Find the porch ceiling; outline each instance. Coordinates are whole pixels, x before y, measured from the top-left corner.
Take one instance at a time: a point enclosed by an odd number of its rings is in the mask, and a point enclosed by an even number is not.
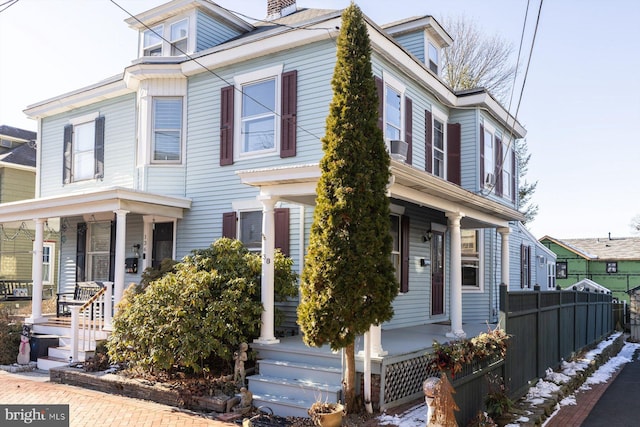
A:
[[[471,192],[453,184],[400,162],[392,160],[390,169],[392,176],[389,189],[391,197],[407,201],[444,212],[456,212],[464,214],[462,225],[466,228],[499,227],[507,227],[509,221],[524,220],[523,214],[506,206]],[[314,206],[317,182],[321,174],[318,163],[275,168],[237,171],[242,183],[260,188],[261,196],[273,197],[290,202]]]
[[[101,190],[43,198],[39,198],[7,203],[0,205],[0,223],[30,220],[38,218],[50,218],[88,214],[94,214],[100,212],[111,212],[121,209],[131,213],[160,215],[165,217],[182,218],[185,210],[191,208],[191,200],[186,198],[166,196],[116,187]]]

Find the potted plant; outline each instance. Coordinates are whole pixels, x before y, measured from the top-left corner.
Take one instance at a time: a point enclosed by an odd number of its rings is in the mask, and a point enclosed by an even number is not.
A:
[[[505,385],[501,377],[494,376],[492,377],[488,377],[490,385],[489,387],[489,391],[485,399],[485,403],[487,414],[499,425],[505,425],[508,421],[504,418],[509,417],[510,412],[513,408],[514,403],[509,396]]]
[[[341,426],[344,413],[344,406],[339,403],[315,401],[307,412],[316,426],[325,427],[337,427]]]

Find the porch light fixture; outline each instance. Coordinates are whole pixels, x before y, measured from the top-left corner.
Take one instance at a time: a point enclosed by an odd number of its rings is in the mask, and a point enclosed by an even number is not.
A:
[[[134,244],[133,247],[133,255],[135,258],[139,258],[140,256],[139,249],[140,251],[140,244]]]
[[[432,230],[430,229],[426,231],[425,232],[423,235],[423,242],[427,242],[431,240],[432,238]]]

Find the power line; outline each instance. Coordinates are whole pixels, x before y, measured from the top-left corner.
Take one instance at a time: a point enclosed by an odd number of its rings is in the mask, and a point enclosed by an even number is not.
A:
[[[6,10],[10,7],[16,4],[20,0],[9,0],[5,2],[1,4],[0,3],[0,7],[1,7],[6,5],[7,6],[0,10],[0,13],[4,12]]]
[[[149,31],[150,31],[163,41],[169,44],[186,57],[187,59],[192,61],[205,70],[229,86],[232,86],[236,92],[237,91],[254,102],[272,113],[277,117],[282,118],[281,114],[273,110],[258,100],[245,93],[243,93],[241,89],[236,87],[233,82],[227,80],[189,54],[172,42],[140,20],[126,9],[121,6],[114,0],[109,0],[115,5]],[[321,138],[299,125],[296,120],[296,128],[306,133],[316,139],[321,141]],[[281,25],[282,26],[289,29],[299,29],[304,27],[293,27]],[[318,28],[316,29],[307,29],[308,30],[329,30],[326,28]],[[233,11],[223,8],[225,10],[235,13]],[[292,119],[286,119],[289,121]]]

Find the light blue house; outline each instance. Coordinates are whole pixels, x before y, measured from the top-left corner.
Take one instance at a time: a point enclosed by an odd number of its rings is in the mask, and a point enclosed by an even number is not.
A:
[[[269,261],[277,246],[293,259],[296,270],[302,269],[314,204],[324,126],[332,93],[330,83],[336,58],[336,37],[342,11],[306,9],[292,0],[266,0],[268,20],[252,24],[207,0],[175,0],[126,20],[139,34],[139,55],[120,75],[28,107],[26,113],[39,122],[37,196],[32,200],[1,205],[0,222],[34,219],[37,232],[51,218],[59,218],[61,236],[59,290],[72,291],[77,281],[113,281],[113,298],[116,303],[129,283],[139,281],[141,272],[166,257],[177,259],[223,236],[237,237]],[[393,256],[401,292],[394,302],[395,318],[370,331],[374,361],[373,373],[381,377],[382,389],[378,406],[384,408],[420,394],[421,360],[413,364],[415,381],[391,392],[389,374],[421,356],[433,341],[474,334],[497,320],[499,283],[517,283],[521,265],[513,249],[522,230],[515,224],[524,219],[517,206],[518,168],[514,152],[514,141],[525,136],[525,129],[484,89],[454,93],[440,77],[441,53],[453,40],[431,15],[380,26],[367,20],[372,47],[372,63],[380,100],[380,122],[392,156],[389,195],[392,214]],[[263,313],[261,334],[253,345],[261,357],[261,376],[249,382],[257,399],[275,386],[260,387],[269,375],[267,359],[296,361],[283,355],[287,348],[302,348],[299,336],[282,338],[282,334],[297,334],[294,300],[283,307],[288,315],[281,330],[274,326],[273,263],[263,263]],[[339,368],[339,357],[324,350],[316,364]],[[37,325],[45,321],[36,301],[30,321]],[[273,407],[282,396],[262,396]],[[293,404],[281,413],[296,413]],[[43,243],[36,232],[36,251]],[[293,388],[293,394],[301,394],[299,384]],[[532,273],[538,269],[531,256]]]

